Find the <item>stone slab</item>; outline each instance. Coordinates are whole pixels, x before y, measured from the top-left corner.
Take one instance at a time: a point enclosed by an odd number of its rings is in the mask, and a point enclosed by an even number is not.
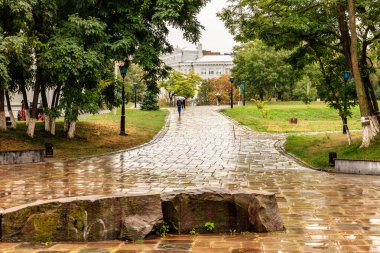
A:
[[[380,175],[380,161],[372,160],[362,160],[342,159],[335,159],[335,166],[336,172],[342,173],[357,174],[376,175]]]
[[[11,151],[0,151],[0,165],[17,164],[30,163],[34,163],[43,162],[44,160],[44,151],[45,150],[42,149],[38,150],[31,150]]]

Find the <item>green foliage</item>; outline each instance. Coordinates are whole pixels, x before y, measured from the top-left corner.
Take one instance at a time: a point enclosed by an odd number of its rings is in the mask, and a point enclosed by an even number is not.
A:
[[[68,118],[75,120],[80,112],[93,112],[100,105],[105,104],[109,107],[115,106],[120,103],[118,88],[113,84],[114,76],[114,61],[120,61],[134,68],[132,62],[140,66],[138,72],[139,80],[132,80],[140,84],[137,92],[140,100],[146,89],[154,93],[158,92],[157,81],[167,75],[168,69],[160,59],[161,55],[172,51],[173,49],[168,40],[169,26],[173,26],[183,31],[185,38],[194,43],[198,41],[202,27],[197,19],[197,15],[209,0],[159,1],[144,0],[140,1],[98,0],[68,1],[54,0],[2,0],[0,4],[0,12],[2,17],[0,21],[0,44],[8,40],[8,52],[4,58],[0,48],[0,80],[1,86],[10,81],[9,89],[13,92],[19,92],[25,88],[29,88],[29,83],[45,88],[56,89],[60,87],[62,98],[58,109],[62,109],[68,114]],[[183,89],[183,93],[189,96],[193,96],[192,89]],[[131,94],[131,82],[126,85],[127,94]],[[33,76],[37,76],[36,82],[31,82]],[[47,113],[55,114],[55,112],[46,109]],[[112,96],[111,91],[117,93]],[[188,76],[195,81],[194,77]]]
[[[153,93],[154,92],[147,91],[144,96],[141,105],[141,110],[146,110],[150,111],[153,110],[157,110],[159,109],[158,102],[157,94]]]
[[[169,233],[170,229],[169,225],[165,222],[158,228],[158,231],[157,229],[156,234],[162,237],[164,237]]]
[[[199,88],[198,93],[197,101],[197,105],[211,105],[210,96],[212,96],[211,89],[211,82],[208,80],[203,80]]]
[[[255,104],[257,108],[257,109],[261,110],[264,109],[265,105],[265,101],[263,101],[252,99],[252,100]]]
[[[316,100],[317,96],[317,91],[315,86],[317,85],[313,84],[308,76],[304,76],[301,80],[297,81],[296,85],[295,86],[294,96],[301,100],[302,101],[306,104],[310,104],[311,102]]]
[[[196,91],[197,85],[201,83],[202,79],[200,76],[192,72],[188,74],[184,74],[176,71],[172,71],[167,79],[161,81],[160,83],[160,87],[163,87],[167,92],[170,100],[171,102],[175,95],[176,96],[183,96],[187,98],[191,98],[194,97]]]
[[[207,222],[204,224],[204,229],[205,227],[206,231],[211,232],[213,232],[215,228],[215,224],[212,222]]]
[[[289,55],[289,52],[283,50],[277,51],[272,47],[267,46],[261,41],[255,40],[235,49],[236,53],[236,56],[234,60],[235,65],[232,72],[236,80],[246,80],[246,94],[248,99],[254,97],[254,94],[258,94],[261,100],[265,98],[276,97],[280,98],[284,97],[285,93],[289,93],[293,82],[293,71],[291,67],[285,60]],[[274,87],[276,83],[277,88]]]
[[[195,228],[192,228],[189,233],[191,233],[189,234],[195,236],[199,235],[199,234]]]

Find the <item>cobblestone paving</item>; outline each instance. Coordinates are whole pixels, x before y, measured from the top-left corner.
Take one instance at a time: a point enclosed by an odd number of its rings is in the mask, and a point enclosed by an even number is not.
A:
[[[209,107],[197,107],[187,109],[180,121],[173,110],[170,116],[170,125],[167,133],[153,144],[137,149],[117,154],[77,161],[31,165],[0,167],[0,208],[7,208],[41,199],[57,198],[82,195],[101,195],[128,192],[154,192],[171,191],[178,188],[190,188],[208,186],[265,190],[276,193],[282,216],[287,229],[286,232],[266,234],[233,234],[229,235],[171,236],[161,240],[155,239],[137,243],[111,242],[40,245],[0,243],[0,253],[21,252],[81,252],[111,252],[126,253],[149,252],[189,252],[183,249],[183,245],[191,244],[191,252],[230,253],[248,252],[380,252],[380,177],[372,176],[329,174],[304,168],[280,153],[274,147],[275,143],[284,140],[284,135],[256,133],[235,124]],[[169,245],[165,251],[164,243]]]

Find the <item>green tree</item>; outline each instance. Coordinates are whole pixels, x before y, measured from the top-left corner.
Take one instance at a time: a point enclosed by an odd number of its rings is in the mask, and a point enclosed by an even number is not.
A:
[[[111,61],[107,61],[104,53],[107,37],[105,31],[106,25],[95,18],[82,19],[76,15],[71,15],[62,27],[56,31],[55,35],[48,41],[47,45],[49,49],[45,51],[41,58],[42,62],[41,67],[49,72],[51,78],[62,84],[62,97],[60,105],[65,111],[65,120],[69,122],[68,135],[69,138],[74,138],[76,123],[80,112],[85,112],[96,113],[99,109],[99,102],[101,91],[99,85],[104,76],[113,65]],[[55,64],[51,64],[54,60]],[[70,57],[65,56],[70,55]]]
[[[6,125],[5,112],[5,91],[7,87],[7,84],[9,80],[9,76],[7,67],[8,63],[8,60],[4,53],[2,45],[0,43],[0,130],[4,131],[5,130],[7,129]]]
[[[373,87],[369,77],[374,70],[372,65],[368,58],[368,49],[374,45],[378,44],[380,37],[380,29],[378,25],[380,21],[380,7],[376,1],[355,1],[351,0],[323,1],[306,0],[300,1],[278,0],[254,0],[250,1],[240,0],[230,0],[231,5],[219,14],[225,22],[230,31],[234,33],[237,40],[242,41],[248,41],[256,38],[260,38],[270,45],[278,48],[292,49],[294,56],[308,58],[310,63],[318,61],[317,51],[326,56],[326,52],[339,54],[343,56],[345,60],[346,69],[350,69],[353,73],[360,108],[363,119],[367,119],[363,125],[363,138],[362,147],[367,147],[380,131],[377,113],[379,109]],[[355,24],[356,19],[360,20],[360,24]],[[350,8],[347,7],[350,2]]]
[[[246,87],[249,94],[259,94],[260,100],[264,100],[264,97],[273,97],[275,96],[281,99],[288,88],[287,87],[293,82],[292,77],[292,67],[284,61],[289,54],[289,52],[283,51],[277,51],[273,48],[265,45],[262,41],[257,40],[252,42],[247,43],[240,47],[236,47],[236,56],[234,61],[235,65],[232,70],[233,75],[236,80],[245,80],[247,83]],[[275,83],[276,85],[276,91],[275,88]]]
[[[187,98],[191,98],[195,96],[195,93],[198,85],[200,85],[202,78],[198,75],[191,71],[189,74],[185,74],[175,71],[171,71],[168,78],[160,82],[160,86],[166,90],[169,97],[169,102],[172,103],[174,102],[174,96],[183,96]]]
[[[211,89],[212,89],[210,80],[208,78],[207,80],[203,80],[199,88],[198,92],[197,101],[197,105],[210,105],[211,103],[210,99],[211,93]]]

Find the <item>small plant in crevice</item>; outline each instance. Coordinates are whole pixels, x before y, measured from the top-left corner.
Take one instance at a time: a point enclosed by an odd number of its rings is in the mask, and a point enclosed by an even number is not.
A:
[[[204,229],[205,227],[206,231],[211,232],[213,232],[215,228],[215,224],[212,222],[207,222],[204,224]]]
[[[160,226],[156,232],[156,234],[162,237],[165,237],[168,233],[170,229],[169,225],[165,222],[164,222],[161,227]]]
[[[195,230],[197,229],[193,228],[192,228],[189,233],[191,233],[189,234],[195,236],[198,235],[200,234]]]

